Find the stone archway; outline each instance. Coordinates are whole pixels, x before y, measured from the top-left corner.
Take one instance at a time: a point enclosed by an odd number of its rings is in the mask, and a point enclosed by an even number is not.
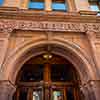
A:
[[[89,83],[89,85],[85,85],[85,89],[84,86],[84,84],[88,83],[86,82],[93,79],[94,77],[95,79],[95,74],[93,72],[91,68],[91,64],[89,63],[87,59],[79,48],[76,47],[72,44],[59,41],[48,41],[50,42],[44,41],[40,41],[36,43],[31,43],[25,46],[22,46],[21,49],[19,47],[18,51],[14,52],[14,54],[9,58],[9,62],[7,59],[7,62],[5,64],[6,68],[7,68],[4,74],[5,76],[6,74],[5,78],[6,76],[14,85],[15,83],[16,77],[18,72],[23,64],[29,59],[30,59],[30,58],[43,53],[47,51],[46,50],[47,45],[50,45],[51,47],[51,52],[58,55],[62,56],[66,59],[67,59],[74,65],[80,76],[82,84],[82,88],[81,86],[83,92],[86,97],[86,100],[95,100],[95,98],[94,94],[92,90],[92,89],[91,87],[92,95],[91,93],[89,89],[90,89]],[[6,100],[5,98],[4,100]],[[11,100],[10,98],[9,100]]]

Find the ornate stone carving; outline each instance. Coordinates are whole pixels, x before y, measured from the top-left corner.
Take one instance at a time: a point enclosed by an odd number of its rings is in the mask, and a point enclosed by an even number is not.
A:
[[[89,31],[100,32],[100,24],[94,23],[80,23],[60,22],[40,21],[41,22],[34,21],[18,20],[0,20],[0,31],[7,32],[9,33],[15,30],[28,30],[35,31],[33,30],[39,31],[37,30],[42,31],[54,31],[67,32],[65,31],[72,32],[84,32]]]
[[[16,88],[12,83],[7,80],[3,80],[5,81],[0,81],[0,99],[3,100],[12,100],[11,97],[12,97],[14,92],[15,92]],[[10,91],[10,92],[9,93],[9,91]]]

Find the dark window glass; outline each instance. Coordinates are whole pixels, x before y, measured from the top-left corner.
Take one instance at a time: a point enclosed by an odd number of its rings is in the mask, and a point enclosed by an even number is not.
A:
[[[23,69],[23,70],[21,78],[21,81],[28,82],[36,82],[34,81],[38,82],[42,80],[43,80],[43,65],[39,64],[28,64],[24,66],[27,68]]]
[[[40,10],[44,9],[44,0],[30,0],[29,5],[29,9],[35,9]]]
[[[72,87],[68,87],[70,88],[67,88],[66,97],[67,95],[67,100],[75,100],[74,97],[74,89]]]
[[[67,10],[67,6],[66,5],[65,0],[53,0],[52,3],[52,10],[57,11],[66,11]]]
[[[27,100],[28,90],[29,89],[21,89],[20,91],[19,100]]]
[[[70,67],[72,65],[62,64],[53,64],[51,67],[51,80],[55,82],[58,81],[63,81],[61,82],[68,81],[73,81],[75,78],[76,74],[74,70]]]

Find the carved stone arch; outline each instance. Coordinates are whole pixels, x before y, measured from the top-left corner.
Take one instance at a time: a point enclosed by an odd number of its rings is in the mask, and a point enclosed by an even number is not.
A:
[[[14,84],[15,84],[16,78],[19,71],[24,63],[32,57],[34,57],[41,54],[45,52],[46,49],[45,49],[47,45],[50,45],[52,49],[51,49],[52,51],[51,52],[58,55],[62,56],[66,59],[70,61],[74,66],[78,72],[81,79],[82,83],[83,84],[89,80],[93,80],[96,76],[92,69],[91,68],[92,65],[91,65],[83,54],[80,48],[76,47],[75,45],[70,43],[70,42],[58,40],[48,40],[50,41],[44,40],[40,40],[35,42],[33,41],[31,41],[26,44],[23,45],[16,49],[12,54],[12,55],[9,56],[4,65],[4,71],[3,75],[4,75],[6,79],[8,79]],[[87,91],[87,88],[86,90],[82,89],[85,91]],[[94,100],[95,97],[94,95],[93,99]],[[93,97],[94,94],[92,94]],[[88,100],[87,98],[86,100]],[[90,98],[89,100],[91,100]]]
[[[87,61],[86,57],[84,57],[80,49],[80,48],[77,47],[73,44],[66,42],[62,42],[58,40],[54,41],[51,41],[47,42],[46,40],[42,41],[44,40],[36,42],[29,41],[31,42],[29,43],[24,45],[18,49],[16,50],[18,51],[14,52],[14,54],[10,56],[9,57],[7,60],[8,62],[5,63],[6,70],[3,72],[7,73],[4,75],[8,75],[5,77],[8,78],[11,80],[16,80],[10,77],[13,76],[13,77],[17,75],[17,73],[18,69],[20,69],[22,64],[23,64],[24,61],[31,56],[35,56],[39,53],[41,53],[45,52],[43,48],[48,44],[46,43],[48,43],[52,46],[54,46],[53,49],[55,46],[56,50],[52,50],[53,53],[56,53],[63,56],[69,60],[76,66],[76,68],[80,74],[81,78],[86,81],[87,80],[88,82],[89,78],[91,81],[94,77],[95,79],[95,75],[92,71],[90,63]],[[63,51],[63,52],[60,51],[64,50]],[[14,75],[15,73],[16,75]],[[39,51],[40,50],[42,51]]]

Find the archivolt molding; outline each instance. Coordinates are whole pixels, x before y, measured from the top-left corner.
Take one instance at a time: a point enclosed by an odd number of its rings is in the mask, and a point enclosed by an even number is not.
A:
[[[30,55],[32,58],[32,54],[33,56],[37,56],[33,54],[37,54],[39,51],[39,53],[43,53],[43,49],[45,53],[45,50],[42,48],[41,50],[41,46],[44,47],[49,43],[51,46],[55,46],[52,48],[56,48],[53,52],[56,53],[54,52],[58,52],[58,54],[62,56],[62,55],[72,62],[76,67],[76,68],[80,74],[80,76],[82,79],[83,80],[95,79],[96,78],[96,74],[93,71],[92,66],[85,57],[80,49],[80,48],[75,47],[74,45],[66,42],[59,41],[55,40],[57,41],[50,41],[47,43],[48,42],[44,40],[44,41],[42,40],[34,43],[32,42],[34,41],[30,41],[30,43],[26,44],[25,43],[22,47],[21,45],[20,48],[16,48],[18,49],[11,54],[13,55],[8,57],[10,58],[7,58],[3,66],[4,68],[3,73],[6,79],[8,79],[8,78],[12,81],[14,82],[19,69],[21,68],[24,61],[26,61],[27,57],[28,59]],[[58,51],[57,48],[61,48]],[[63,51],[62,53],[60,52]],[[85,77],[86,79],[83,78]]]
[[[31,39],[22,43],[19,45],[14,49],[10,51],[12,53],[8,54],[8,58],[6,59],[9,59],[18,55],[19,49],[20,51],[24,49],[22,48],[29,47],[32,45],[33,46],[37,45],[36,49],[37,47],[38,49],[38,44],[37,46],[38,43],[42,44],[42,42],[45,44],[55,44],[56,46],[57,41],[59,45],[65,45],[68,47],[66,48],[72,49],[73,47],[73,52],[77,53],[77,55],[78,55],[82,54],[80,55],[84,56],[84,58],[88,61],[90,61],[88,62],[92,65],[91,61],[88,59],[91,59],[91,57],[89,57],[85,51],[82,49],[84,48],[82,48],[79,46],[78,46],[74,43],[70,41],[66,41],[66,39],[58,38],[54,38],[53,40],[53,36],[51,40],[47,40],[47,38],[40,38],[42,37],[39,38],[34,41],[32,40],[34,39]],[[67,47],[62,47],[65,48]]]

